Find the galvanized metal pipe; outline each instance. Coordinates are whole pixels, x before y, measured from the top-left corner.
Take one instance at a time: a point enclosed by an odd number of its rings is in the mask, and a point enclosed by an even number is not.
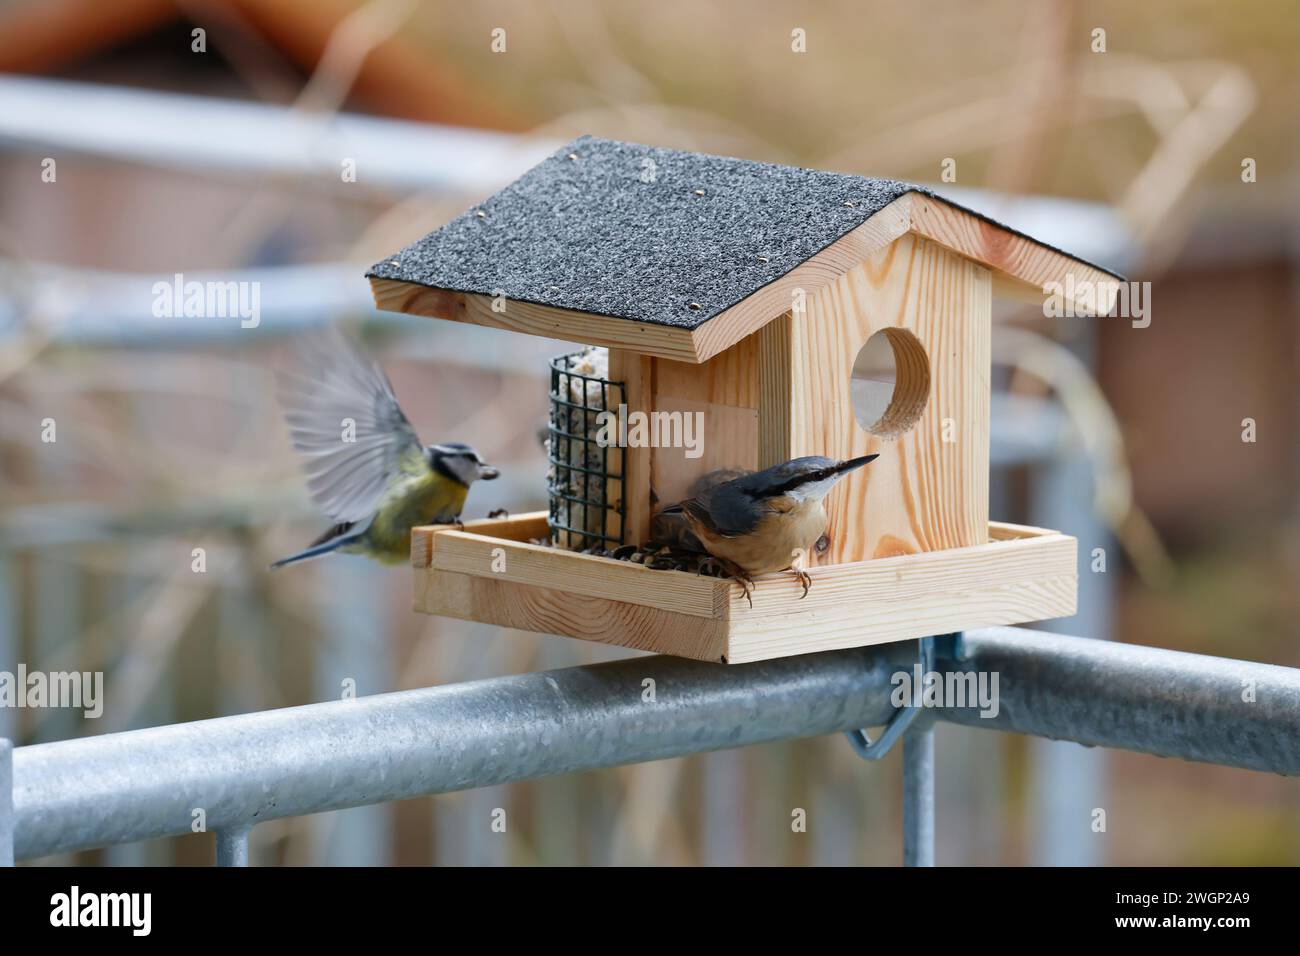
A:
[[[974,708],[943,711],[940,718],[960,724],[1275,773],[1300,776],[1300,669],[1012,628],[967,631],[962,644],[963,661],[940,660],[940,669],[998,672],[1001,702],[997,717],[983,719]]]
[[[249,863],[249,840],[252,826],[232,826],[216,831],[216,866],[221,867],[247,867]]]
[[[203,807],[209,827],[220,830],[270,819],[785,739],[821,735],[884,723],[891,715],[891,675],[914,664],[915,644],[908,642],[726,667],[663,657],[643,657],[606,664],[472,682],[19,748],[14,752],[15,849],[19,858],[190,832],[192,810]],[[940,657],[938,668],[1000,671],[999,714],[984,720],[973,709],[935,711],[937,717],[962,723],[1285,773],[1300,774],[1300,674],[1297,670],[1006,628],[965,633],[961,661]],[[1243,680],[1252,680],[1257,703],[1242,703]],[[654,679],[655,702],[643,700],[645,678]]]
[[[15,763],[18,856],[28,858],[69,850],[189,832],[193,809],[203,808],[210,829],[443,792],[880,724],[889,717],[889,674],[897,668],[886,651],[861,649],[729,667],[664,657],[641,657],[606,664],[478,681],[18,748]],[[654,703],[644,700],[646,678],[654,679]]]
[[[935,788],[934,725],[932,721],[923,717],[912,725],[903,740],[903,861],[905,866],[920,867],[931,867],[935,865]]]
[[[12,867],[15,861],[14,834],[13,776],[13,748],[11,740],[0,738],[0,867]]]

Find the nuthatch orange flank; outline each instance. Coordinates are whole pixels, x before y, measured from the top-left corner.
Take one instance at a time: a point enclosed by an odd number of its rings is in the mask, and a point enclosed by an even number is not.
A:
[[[681,513],[703,546],[741,584],[752,604],[752,575],[793,569],[803,586],[803,596],[807,596],[811,580],[805,570],[794,566],[799,557],[810,553],[829,524],[823,504],[824,497],[840,479],[878,457],[874,454],[843,461],[817,456],[803,457],[705,488],[679,504],[665,509],[661,514]]]

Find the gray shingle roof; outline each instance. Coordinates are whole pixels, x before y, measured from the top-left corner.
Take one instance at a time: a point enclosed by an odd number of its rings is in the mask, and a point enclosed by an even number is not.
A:
[[[499,192],[403,250],[375,265],[366,275],[461,292],[483,294],[656,324],[694,328],[801,264],[907,192],[933,193],[913,184],[582,137],[563,148]]]

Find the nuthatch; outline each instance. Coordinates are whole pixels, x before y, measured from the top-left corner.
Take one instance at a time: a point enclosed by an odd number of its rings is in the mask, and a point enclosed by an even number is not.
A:
[[[829,523],[823,504],[824,497],[841,478],[878,457],[874,454],[844,461],[818,456],[798,458],[773,467],[706,487],[660,514],[682,514],[704,549],[740,582],[752,604],[752,575],[793,569],[803,586],[803,596],[807,595],[812,580],[805,570],[794,566],[800,557],[810,554]]]
[[[384,372],[337,332],[328,338],[310,342],[301,359],[301,370],[280,374],[280,396],[295,448],[304,455],[308,486],[315,501],[336,523],[306,549],[273,563],[273,568],[336,551],[364,554],[389,564],[409,561],[411,530],[415,525],[458,522],[471,484],[477,479],[490,480],[499,476],[469,444],[447,443],[423,446],[399,405]]]

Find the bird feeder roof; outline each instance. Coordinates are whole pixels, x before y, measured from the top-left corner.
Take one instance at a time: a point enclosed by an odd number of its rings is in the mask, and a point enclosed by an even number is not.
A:
[[[714,156],[581,136],[504,189],[367,271],[380,307],[490,325],[701,361],[788,310],[795,285],[810,293],[907,231],[917,232],[1009,276],[1040,296],[1042,284],[1074,272],[1074,281],[1111,279],[1111,274],[910,183]],[[703,337],[703,329],[732,314],[727,333]]]

